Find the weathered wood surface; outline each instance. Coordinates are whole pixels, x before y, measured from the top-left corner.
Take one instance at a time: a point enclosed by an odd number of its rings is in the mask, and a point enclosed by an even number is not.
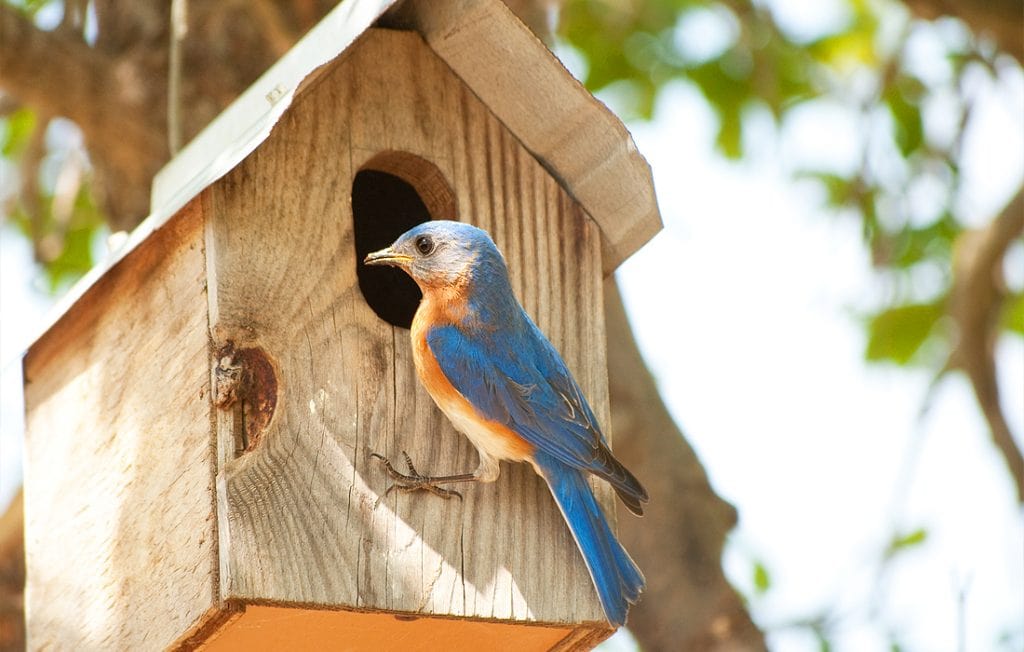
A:
[[[562,63],[500,0],[410,0],[398,6],[390,20],[397,25],[411,27],[422,34],[431,47],[558,180],[595,220],[602,234],[604,274],[609,274],[662,228],[650,169],[621,121],[567,72]]]
[[[477,459],[468,442],[445,421],[414,377],[407,331],[381,321],[363,300],[356,282],[350,199],[352,177],[362,164],[384,150],[400,150],[434,162],[457,196],[458,218],[488,228],[507,257],[517,294],[569,363],[604,424],[608,424],[599,231],[542,167],[414,33],[371,30],[305,92],[258,150],[201,197],[208,224],[211,330],[215,350],[229,342],[263,348],[276,367],[280,392],[274,417],[256,449],[235,458],[230,445],[221,445],[219,465],[223,598],[311,605],[348,605],[360,609],[559,623],[592,623],[580,632],[605,630],[602,614],[583,562],[545,486],[526,465],[504,465],[501,479],[492,485],[465,488],[463,501],[395,492],[381,499],[390,481],[368,454],[378,451],[393,458],[406,449],[422,471],[441,474],[473,469]],[[227,439],[238,421],[218,416],[219,437]],[[600,496],[610,506],[610,491],[601,485]]]
[[[215,462],[211,447],[208,335],[202,217],[193,203],[163,230],[153,235],[99,281],[89,293],[28,351],[25,364],[27,418],[25,494],[27,569],[26,612],[29,649],[74,650],[137,650],[165,648],[198,624],[218,601],[215,516],[213,494]]]

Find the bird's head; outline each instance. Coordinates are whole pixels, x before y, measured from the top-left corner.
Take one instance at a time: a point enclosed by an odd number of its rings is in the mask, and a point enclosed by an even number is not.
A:
[[[489,280],[496,275],[507,280],[507,272],[502,255],[486,231],[465,223],[438,220],[426,222],[411,229],[402,235],[389,247],[366,256],[364,263],[370,265],[388,265],[401,268],[413,278],[423,290],[435,287],[455,286],[485,277]]]

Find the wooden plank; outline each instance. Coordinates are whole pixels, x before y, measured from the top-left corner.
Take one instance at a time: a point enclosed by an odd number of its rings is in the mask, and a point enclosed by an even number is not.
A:
[[[584,565],[545,487],[526,465],[506,466],[494,485],[467,488],[463,501],[397,493],[381,498],[390,481],[368,454],[409,452],[422,470],[439,473],[472,469],[477,459],[466,439],[452,430],[414,378],[407,331],[382,322],[365,302],[356,283],[350,193],[355,172],[383,149],[416,153],[436,165],[456,194],[459,218],[489,228],[509,259],[515,286],[529,309],[565,354],[604,423],[608,423],[601,293],[600,232],[551,177],[415,33],[371,30],[298,99],[262,147],[203,195],[209,217],[211,328],[215,349],[230,340],[265,350],[279,372],[280,394],[276,412],[257,449],[221,464],[222,544],[225,554],[223,599],[312,605],[561,624],[585,623],[577,637],[608,631]]]
[[[217,540],[213,498],[214,464],[211,436],[207,324],[202,216],[194,203],[104,275],[89,293],[29,350],[25,363],[27,417],[25,491],[27,571],[26,610],[29,649],[158,649],[167,647],[185,633],[200,626],[217,606]]]
[[[295,652],[339,649],[375,652],[428,652],[438,650],[486,650],[490,652],[518,652],[525,649],[552,650],[590,649],[600,640],[593,637],[584,639],[572,629],[561,627],[540,627],[498,623],[435,618],[410,618],[396,619],[393,615],[321,610],[310,610],[262,605],[247,606],[242,615],[208,640],[200,649],[206,652],[236,651],[257,652],[275,652],[286,649]]]
[[[603,241],[603,271],[607,275],[662,228],[650,168],[620,120],[571,76],[554,54],[499,0],[464,0],[448,2],[433,0],[409,0],[387,18],[391,24],[413,28],[421,33],[433,49],[580,204],[600,227]]]

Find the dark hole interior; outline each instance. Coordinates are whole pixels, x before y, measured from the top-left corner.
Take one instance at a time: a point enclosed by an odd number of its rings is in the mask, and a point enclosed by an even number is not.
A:
[[[387,247],[406,231],[416,225],[431,220],[431,215],[414,187],[399,177],[385,172],[367,169],[358,172],[353,182],[352,199],[358,282],[364,298],[377,315],[392,325],[409,328],[422,295],[415,282],[399,269],[385,266],[366,266],[362,261],[368,253]]]

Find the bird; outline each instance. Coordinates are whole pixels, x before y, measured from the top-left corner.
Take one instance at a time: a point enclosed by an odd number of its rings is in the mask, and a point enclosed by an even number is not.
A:
[[[398,488],[409,491],[426,490],[449,498],[457,492],[438,485],[496,481],[501,460],[528,463],[545,481],[583,557],[608,622],[615,627],[623,625],[630,605],[636,603],[646,583],[642,572],[613,533],[587,479],[592,474],[608,482],[632,514],[640,516],[649,497],[641,483],[611,452],[594,413],[563,359],[519,303],[513,291],[504,257],[486,231],[459,221],[432,220],[411,228],[386,248],[366,255],[364,264],[399,267],[416,282],[423,294],[410,328],[414,364],[421,383],[455,428],[467,437],[478,451],[479,463],[473,472],[443,476],[425,476],[417,472],[409,456],[402,452],[410,473],[399,472],[384,455],[371,454],[382,462]]]

